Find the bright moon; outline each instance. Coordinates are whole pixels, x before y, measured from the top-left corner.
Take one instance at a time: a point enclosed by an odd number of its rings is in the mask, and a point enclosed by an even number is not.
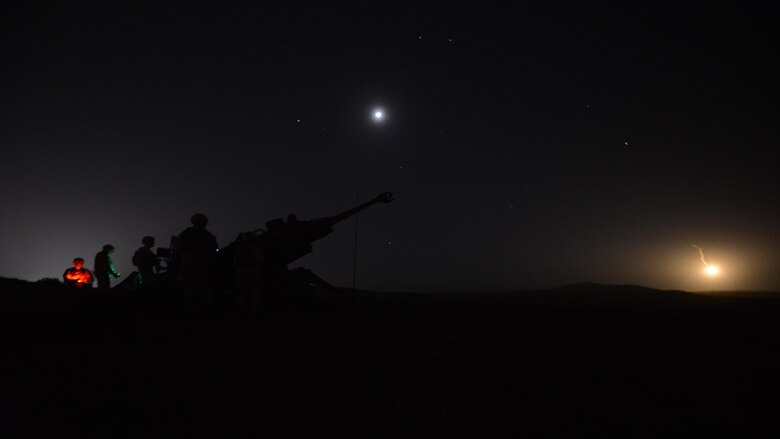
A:
[[[382,121],[384,119],[385,115],[383,111],[381,110],[374,110],[373,115],[373,119],[378,122]]]
[[[710,265],[705,268],[705,273],[709,276],[716,276],[720,273],[718,272],[720,271],[718,267],[713,265]]]

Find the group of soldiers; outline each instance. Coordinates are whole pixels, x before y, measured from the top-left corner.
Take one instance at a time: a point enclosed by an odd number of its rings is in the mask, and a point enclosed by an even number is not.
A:
[[[191,217],[192,226],[180,233],[175,241],[175,247],[171,249],[173,256],[167,267],[163,267],[161,261],[152,250],[155,244],[155,237],[147,236],[142,239],[142,245],[133,255],[132,262],[138,269],[134,281],[135,285],[148,285],[156,282],[163,270],[172,271],[183,287],[193,290],[211,287],[210,266],[216,253],[219,249],[216,237],[207,230],[208,218],[199,212]],[[111,277],[116,278],[122,276],[115,268],[110,255],[116,250],[112,245],[106,243],[101,251],[95,254],[93,272],[84,267],[85,262],[83,258],[78,257],[73,260],[73,267],[67,269],[63,274],[64,283],[69,286],[81,288],[91,288],[97,279],[97,290],[110,290]]]
[[[94,260],[94,274],[84,267],[85,262],[83,258],[78,257],[73,260],[73,267],[66,270],[63,274],[64,283],[69,286],[80,287],[92,287],[95,279],[97,279],[97,288],[100,290],[106,290],[110,288],[110,277],[118,278],[122,275],[117,272],[111,259],[110,254],[114,253],[115,249],[112,245],[106,243],[101,251],[96,254]]]

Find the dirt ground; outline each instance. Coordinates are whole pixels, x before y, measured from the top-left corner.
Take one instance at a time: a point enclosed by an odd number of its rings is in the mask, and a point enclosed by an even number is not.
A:
[[[20,435],[130,437],[245,437],[268,434],[273,436],[362,437],[464,437],[571,436],[616,434],[649,437],[701,434],[742,435],[774,428],[780,366],[780,296],[703,295],[626,286],[582,285],[553,290],[492,294],[399,294],[345,291],[337,293],[314,289],[263,298],[252,311],[225,296],[208,306],[193,308],[176,288],[163,286],[120,293],[76,292],[49,285],[2,279],[1,301],[4,356],[2,429]]]

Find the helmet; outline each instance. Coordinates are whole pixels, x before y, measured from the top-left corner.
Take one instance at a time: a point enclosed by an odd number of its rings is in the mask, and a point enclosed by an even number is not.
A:
[[[205,214],[198,213],[194,214],[193,214],[190,220],[192,224],[197,225],[205,225],[208,223],[208,219]]]
[[[109,244],[107,244],[103,246],[103,251],[112,251],[114,250],[114,246]]]
[[[144,245],[148,245],[153,246],[155,243],[155,238],[151,236],[146,236],[142,238],[142,242]]]

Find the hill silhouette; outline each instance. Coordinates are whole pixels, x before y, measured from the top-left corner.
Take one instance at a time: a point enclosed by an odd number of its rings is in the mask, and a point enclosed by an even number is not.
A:
[[[33,283],[0,278],[4,352],[9,372],[4,374],[5,429],[31,435],[137,437],[155,435],[194,437],[315,434],[327,437],[429,437],[446,436],[515,437],[519,434],[552,436],[619,433],[634,436],[662,436],[708,432],[744,434],[772,426],[773,406],[762,401],[774,399],[778,391],[780,303],[777,299],[712,296],[631,286],[579,284],[549,290],[475,294],[402,294],[304,289],[266,300],[254,311],[237,308],[228,301],[207,309],[189,309],[176,288],[162,285],[126,292],[99,293],[64,289],[54,282]]]

